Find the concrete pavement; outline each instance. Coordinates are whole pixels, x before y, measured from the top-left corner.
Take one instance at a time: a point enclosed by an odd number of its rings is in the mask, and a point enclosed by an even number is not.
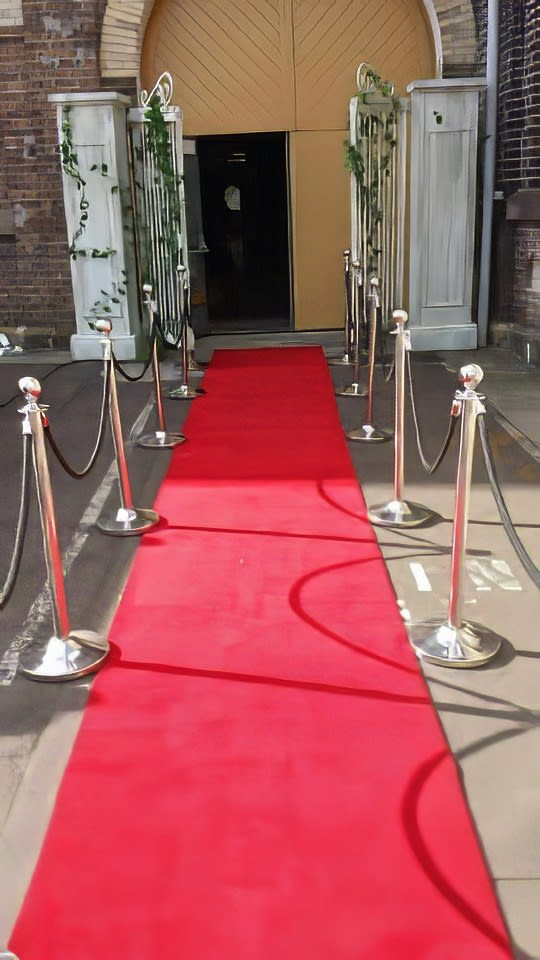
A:
[[[502,638],[501,653],[483,668],[466,670],[422,664],[433,700],[462,774],[467,797],[512,938],[516,960],[540,960],[540,928],[536,916],[540,893],[540,766],[538,762],[540,702],[540,593],[520,565],[499,518],[477,444],[475,452],[465,580],[465,615],[496,631]],[[83,713],[90,681],[80,680],[64,684],[37,684],[4,670],[0,696],[0,949],[7,939],[29,879],[70,749]],[[412,369],[426,454],[432,460],[440,449],[461,364],[478,362],[486,372],[482,388],[489,399],[487,423],[500,481],[516,528],[536,564],[540,567],[540,461],[539,370],[521,368],[504,348],[489,348],[468,354],[413,354]],[[405,497],[432,508],[437,521],[411,531],[378,527],[378,537],[405,621],[447,617],[457,454],[456,436],[438,473],[428,477],[421,465],[408,411],[405,441]],[[94,528],[96,514],[116,494],[110,439],[97,474],[77,485],[54,467],[53,483],[62,507],[61,546],[71,563],[66,582],[73,624],[106,631],[118,601],[137,542],[104,536]],[[57,362],[66,367],[51,373],[44,384],[43,400],[50,403],[55,439],[81,463],[93,436],[100,393],[99,364],[67,365],[68,356],[47,354],[1,360],[3,403],[16,388],[18,377],[30,373],[42,378]],[[43,628],[43,570],[39,526],[34,515],[23,560],[22,581],[0,617],[0,660],[16,650],[16,638],[28,639]],[[0,409],[0,426],[4,432],[4,485],[0,523],[5,567],[9,554],[18,493],[19,420],[14,402]],[[382,503],[392,498],[393,442],[370,445],[350,442],[351,456],[368,504]],[[150,506],[168,462],[168,453],[143,451],[128,439],[126,447],[134,492],[140,505]],[[119,385],[125,435],[137,435],[151,412],[148,376],[142,383]],[[197,357],[206,363],[216,347],[276,344],[276,336],[207,337],[197,343]],[[377,372],[373,415],[377,425],[393,427],[394,389]],[[345,431],[362,425],[366,401],[339,397],[338,405]],[[282,342],[321,342],[329,356],[339,354],[339,335],[330,333],[282,336]],[[166,400],[166,413],[172,429],[180,428],[191,403]],[[162,363],[165,391],[179,377],[169,356]],[[332,366],[335,384],[348,382],[349,368]]]

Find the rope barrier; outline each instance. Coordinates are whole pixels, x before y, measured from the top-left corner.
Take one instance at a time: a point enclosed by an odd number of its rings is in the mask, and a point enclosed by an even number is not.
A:
[[[63,565],[56,529],[56,517],[46,453],[43,420],[43,407],[37,402],[41,394],[41,384],[34,377],[25,377],[18,382],[26,400],[26,406],[19,411],[23,416],[23,434],[32,437],[33,461],[45,556],[52,604],[53,634],[47,640],[23,649],[19,659],[19,668],[27,678],[38,680],[61,680],[74,679],[94,672],[107,657],[109,648],[108,641],[92,630],[71,630],[65,591]]]
[[[429,475],[433,475],[438,469],[442,463],[448,450],[456,428],[458,412],[454,404],[451,411],[447,433],[441,449],[434,462],[430,465],[425,457],[423,450],[419,423],[417,415],[414,391],[410,357],[410,353],[407,351],[407,367],[411,405],[417,445],[419,456],[423,467]]]
[[[189,400],[205,394],[205,389],[192,387],[188,382],[189,374],[189,359],[188,338],[190,329],[188,320],[190,313],[188,272],[186,267],[180,263],[177,268],[176,285],[176,291],[177,313],[180,318],[180,331],[178,343],[180,344],[180,386],[171,390],[168,394],[170,398],[181,400]]]
[[[101,516],[95,525],[104,533],[119,536],[137,535],[148,530],[159,522],[160,517],[153,509],[134,507],[125,451],[120,413],[118,402],[113,346],[110,336],[112,327],[110,320],[102,317],[96,324],[96,329],[102,336],[101,342],[104,362],[110,371],[109,398],[109,414],[118,473],[120,506],[112,515]]]
[[[385,383],[389,383],[393,377],[395,372],[395,351],[385,350],[388,339],[389,332],[384,330],[384,326],[381,322],[381,332],[379,349],[378,350],[381,369]],[[388,354],[392,354],[389,363],[386,358]]]
[[[154,511],[137,509],[133,507],[123,448],[121,428],[117,406],[114,373],[114,356],[109,338],[104,343],[104,361],[103,386],[99,418],[98,435],[89,461],[81,471],[69,464],[52,435],[45,407],[38,404],[35,399],[41,394],[41,383],[34,378],[27,376],[18,383],[27,400],[27,406],[20,412],[24,415],[23,428],[23,449],[21,473],[21,488],[13,550],[6,579],[0,590],[0,610],[4,607],[12,594],[20,568],[28,519],[30,482],[29,449],[33,449],[40,512],[47,531],[46,537],[47,563],[50,571],[52,561],[50,551],[54,552],[54,576],[57,581],[60,577],[57,558],[58,548],[54,536],[52,545],[49,527],[54,512],[45,449],[47,443],[63,469],[74,479],[80,479],[88,475],[95,463],[103,444],[108,409],[110,414],[121,489],[122,506],[118,513],[122,516],[114,525],[114,533],[118,534],[142,532],[155,524],[159,518]],[[60,625],[61,638],[65,640],[67,617],[62,584],[54,586],[53,592],[57,606],[55,616]],[[165,445],[166,433],[165,429],[156,432],[160,445]],[[174,442],[182,442],[185,437],[179,436]],[[106,323],[106,332],[110,332],[110,324]],[[101,528],[106,532],[111,532],[102,524]],[[33,668],[27,672],[33,676]],[[60,600],[54,590],[60,593]]]
[[[464,575],[466,555],[466,544],[476,423],[479,416],[486,412],[476,388],[483,378],[483,371],[477,364],[469,364],[460,369],[460,380],[464,389],[455,392],[455,408],[461,424],[452,539],[451,580],[447,620],[428,620],[407,625],[409,639],[419,657],[442,666],[459,667],[481,666],[493,658],[501,647],[502,637],[483,625],[463,618],[464,592]]]
[[[404,330],[408,317],[404,310],[394,310],[393,317],[396,324],[395,371],[394,455],[394,473],[393,496],[391,501],[368,508],[368,517],[373,524],[400,527],[410,527],[419,526],[435,518],[433,511],[421,504],[403,499],[404,481],[404,401],[405,379],[405,355],[410,346],[409,332]],[[367,426],[364,431],[373,429]],[[349,438],[353,439],[349,433]]]
[[[48,418],[43,417],[44,436],[52,451],[60,464],[69,476],[75,479],[81,479],[87,476],[93,467],[102,448],[105,432],[107,409],[107,404],[109,396],[110,380],[110,365],[106,363],[104,371],[102,396],[99,421],[98,433],[94,449],[86,466],[80,471],[78,471],[70,465],[61,452],[52,434]]]
[[[124,379],[130,382],[137,382],[143,379],[152,363],[154,343],[156,335],[155,328],[152,329],[149,347],[149,355],[144,364],[144,367],[141,373],[135,376],[128,374],[113,354],[112,357],[115,369]]]
[[[511,420],[504,414],[492,400],[486,398],[486,404],[489,408],[492,416],[520,445],[535,461],[540,462],[540,447]]]
[[[31,448],[32,438],[30,433],[26,432],[23,435],[23,449],[21,473],[21,487],[15,537],[11,561],[7,576],[0,592],[0,609],[4,607],[10,598],[14,588],[19,570],[23,551],[29,508],[30,473],[29,466],[29,452]]]
[[[495,466],[493,454],[485,421],[483,414],[478,416],[478,427],[484,461],[491,488],[504,528],[519,559],[527,573],[536,586],[540,588],[540,570],[533,561],[516,531],[510,516],[504,496],[501,490]]]
[[[360,304],[364,302],[363,288],[364,282],[364,277],[358,260],[353,260],[351,264],[350,282],[351,306],[351,353],[347,357],[347,364],[353,367],[353,382],[346,386],[340,387],[335,390],[336,395],[348,397],[363,397],[367,395],[367,389],[360,384],[361,332]]]
[[[162,342],[166,349],[173,350],[178,350],[182,341],[182,331],[172,342],[168,337],[166,332],[164,331],[163,326],[158,314],[154,314],[154,322]]]
[[[42,383],[59,370],[73,365],[82,363],[95,362],[94,360],[84,359],[79,360],[72,360],[58,364],[46,374],[42,378],[40,382]],[[15,400],[20,400],[20,393],[15,393],[6,401],[0,403],[0,409],[5,408]]]

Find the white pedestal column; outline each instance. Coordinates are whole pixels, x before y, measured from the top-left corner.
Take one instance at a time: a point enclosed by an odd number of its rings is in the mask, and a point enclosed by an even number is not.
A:
[[[100,337],[89,326],[101,315],[111,319],[115,355],[120,360],[144,358],[147,351],[146,338],[142,329],[134,249],[126,129],[126,111],[130,104],[129,98],[115,93],[52,94],[48,99],[57,105],[57,121],[62,163],[62,176],[75,310],[76,332],[70,340],[73,359],[101,359]],[[75,158],[69,162],[68,154]]]
[[[477,327],[472,315],[473,270],[477,175],[478,108],[480,92],[487,86],[484,79],[415,80],[407,88],[411,95],[411,204],[409,326],[412,350],[443,350],[477,348]]]

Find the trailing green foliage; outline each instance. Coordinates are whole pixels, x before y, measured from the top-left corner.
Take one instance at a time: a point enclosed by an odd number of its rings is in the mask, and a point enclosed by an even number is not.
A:
[[[146,150],[153,162],[154,184],[160,198],[165,215],[163,219],[163,231],[157,239],[160,249],[160,257],[167,261],[172,269],[177,268],[180,258],[181,209],[180,188],[182,179],[178,174],[175,159],[174,146],[171,138],[175,125],[167,122],[164,116],[161,97],[157,92],[151,99],[145,109],[144,114],[145,121],[143,129]],[[146,263],[147,281],[154,285],[156,280],[151,274],[153,259],[150,253],[151,240],[147,226],[144,246],[147,252],[145,257]],[[142,150],[138,155],[142,160]],[[135,186],[142,187],[137,182]]]
[[[86,195],[86,183],[81,174],[74,146],[70,113],[70,107],[66,105],[62,110],[61,136],[60,151],[61,163],[64,173],[75,181],[79,194],[79,221],[69,247],[69,252],[72,259],[77,259],[81,257],[87,257],[106,259],[116,252],[113,248],[92,248],[78,247],[77,242],[85,231],[88,222],[90,205]],[[101,176],[108,177],[108,165],[105,163],[95,164],[90,165],[89,172],[99,171]],[[112,188],[113,194],[119,190],[116,183]]]
[[[369,67],[364,75],[371,84],[371,93],[360,91],[355,95],[366,109],[359,110],[357,120],[356,143],[345,141],[345,166],[354,176],[357,185],[359,205],[362,213],[366,244],[364,268],[371,274],[379,273],[379,257],[382,251],[378,239],[383,216],[382,201],[385,180],[391,175],[392,155],[397,143],[397,120],[401,107],[399,99],[393,96],[393,83],[384,80]],[[369,97],[375,94],[388,99],[388,109],[381,111],[374,108],[369,111]]]
[[[83,178],[80,171],[77,154],[74,147],[70,111],[70,107],[66,105],[62,110],[60,154],[62,168],[65,174],[75,181],[79,195],[79,221],[69,246],[69,252],[71,259],[76,260],[80,258],[107,259],[117,252],[114,248],[109,247],[101,248],[78,246],[78,242],[86,229],[89,217],[90,205],[86,193],[86,182]],[[126,291],[123,286],[118,286],[114,294],[101,290],[101,297],[94,302],[89,312],[96,317],[111,315],[113,311],[112,304],[120,304],[119,296],[126,296]],[[108,164],[104,163],[94,163],[89,168],[90,173],[98,173],[103,177],[109,176]],[[111,193],[116,194],[119,189],[118,183],[111,186]],[[123,269],[124,283],[127,278]],[[92,328],[94,324],[88,323]]]

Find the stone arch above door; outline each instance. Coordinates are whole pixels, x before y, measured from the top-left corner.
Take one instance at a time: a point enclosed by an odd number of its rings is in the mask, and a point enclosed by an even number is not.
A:
[[[107,0],[103,22],[100,55],[101,74],[103,78],[133,78],[139,82],[143,41],[147,24],[157,0]],[[443,66],[443,70],[451,70],[452,64],[459,64],[474,73],[477,52],[476,47],[476,26],[471,0],[464,0],[456,7],[455,0],[417,0],[422,2],[430,22],[437,59]]]

